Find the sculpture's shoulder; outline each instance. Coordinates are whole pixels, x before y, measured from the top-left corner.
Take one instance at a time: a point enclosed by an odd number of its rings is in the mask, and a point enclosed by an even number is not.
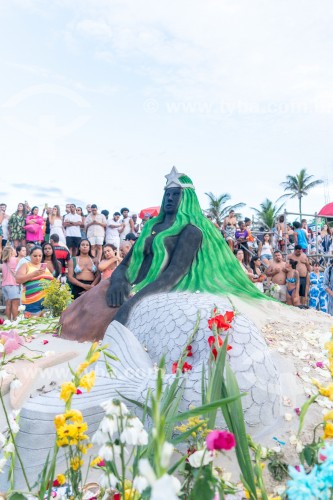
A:
[[[202,239],[202,232],[198,227],[193,225],[194,224],[187,224],[184,228],[181,233],[183,239],[187,238],[186,239],[190,238],[189,242],[190,240],[193,244],[193,242],[197,242],[200,243]]]

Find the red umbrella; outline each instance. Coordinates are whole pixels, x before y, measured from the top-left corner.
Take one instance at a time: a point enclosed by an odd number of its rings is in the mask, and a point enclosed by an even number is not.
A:
[[[321,210],[320,210],[318,214],[319,216],[328,217],[333,217],[333,202],[326,204]]]
[[[158,215],[160,211],[160,207],[158,206],[154,206],[156,207],[150,207],[142,209],[139,214],[139,218],[142,219],[144,218],[145,214],[149,214],[152,217],[154,217]]]

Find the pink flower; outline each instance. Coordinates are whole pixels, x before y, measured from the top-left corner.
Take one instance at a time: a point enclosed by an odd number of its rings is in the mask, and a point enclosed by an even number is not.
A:
[[[229,450],[236,446],[236,442],[234,434],[227,431],[214,430],[209,433],[206,438],[206,443],[208,451],[219,450]]]
[[[300,416],[301,411],[300,408],[295,408],[294,410],[298,417],[299,416]]]
[[[323,368],[324,368],[324,366],[323,362],[316,362],[316,367]]]
[[[97,465],[99,467],[104,467],[105,466],[105,462],[103,458]]]
[[[21,343],[20,342],[20,337],[17,332],[16,330],[10,330],[8,331],[0,332],[0,342],[4,344],[4,350],[6,354],[9,354],[20,347]]]
[[[44,345],[48,344],[49,341],[48,340],[44,340],[42,341]]]
[[[82,392],[79,388],[78,390],[77,388],[76,393],[78,395],[82,394]]]
[[[300,471],[300,466],[298,465],[296,465],[295,468],[299,473]]]

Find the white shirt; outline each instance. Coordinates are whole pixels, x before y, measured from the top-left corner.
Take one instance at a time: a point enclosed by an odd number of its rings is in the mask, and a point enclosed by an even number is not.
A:
[[[8,225],[9,217],[6,215],[5,215],[1,225],[2,226],[3,234],[3,239],[7,240],[8,238]]]
[[[107,221],[106,234],[105,238],[107,243],[108,242],[112,242],[114,240],[119,240],[120,238],[119,228],[122,226],[122,222],[117,222],[113,219]],[[110,227],[110,225],[115,226],[117,227]]]
[[[89,237],[104,237],[105,233],[105,227],[103,227],[98,224],[94,224],[87,228],[87,225],[94,221],[95,221],[102,224],[106,224],[108,222],[103,214],[96,214],[95,216],[91,214],[90,214],[86,217],[85,221],[85,225],[88,238]]]
[[[66,236],[71,237],[80,237],[81,239],[81,235],[80,226],[78,225],[76,226],[68,226],[65,228],[65,232]],[[68,213],[64,218],[64,222],[82,222],[82,219],[80,215],[76,214]]]

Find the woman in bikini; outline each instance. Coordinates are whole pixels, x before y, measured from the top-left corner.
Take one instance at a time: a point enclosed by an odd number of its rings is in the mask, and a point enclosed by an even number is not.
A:
[[[89,290],[99,283],[101,277],[97,267],[97,263],[94,259],[91,253],[91,244],[87,239],[83,239],[80,244],[78,255],[70,260],[68,264],[68,279],[70,283],[74,300],[81,296],[80,295]]]
[[[101,279],[104,280],[110,278],[112,273],[116,268],[122,259],[117,255],[117,249],[114,245],[110,244],[106,244],[103,248],[103,258],[99,264],[98,268],[102,275]]]
[[[297,270],[296,271],[297,262],[293,260],[289,260],[286,264],[285,268],[286,274],[286,284],[287,290],[286,301],[287,305],[300,306],[299,289],[299,274]]]

